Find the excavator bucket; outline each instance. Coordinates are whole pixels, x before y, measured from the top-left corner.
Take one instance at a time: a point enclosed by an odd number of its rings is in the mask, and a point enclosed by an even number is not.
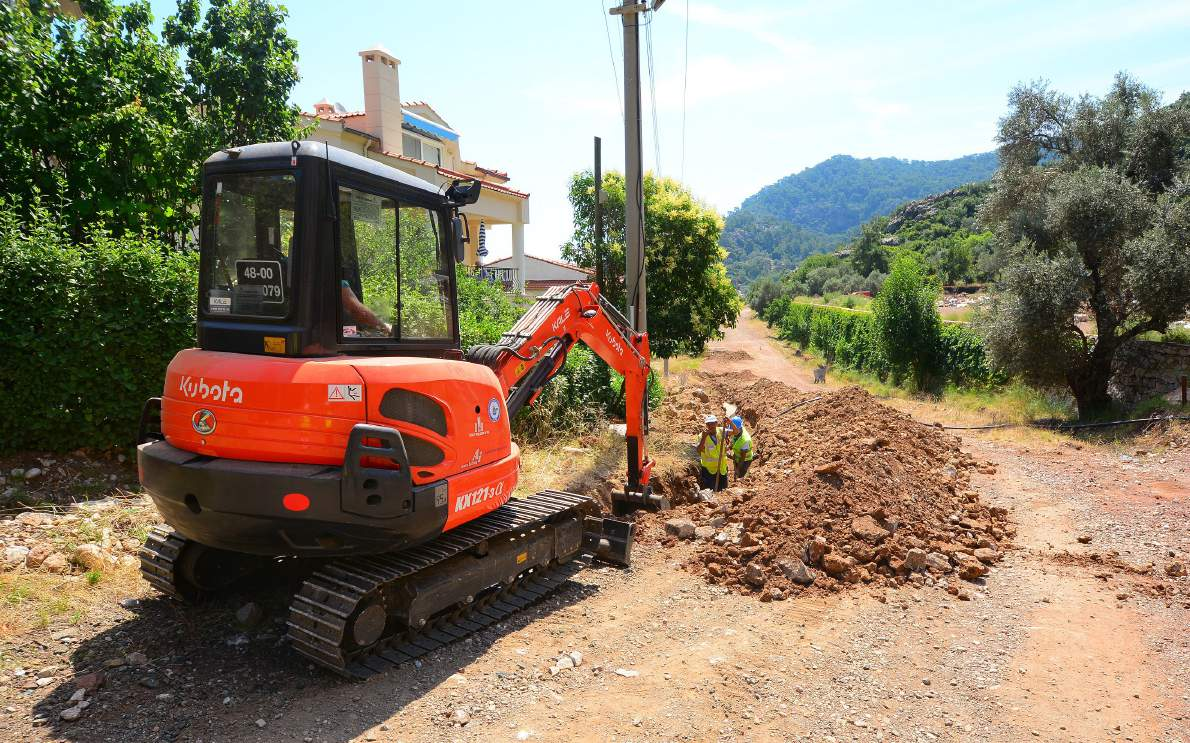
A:
[[[584,548],[597,558],[613,564],[629,568],[631,562],[631,551],[635,527],[634,523],[617,519],[587,516],[584,521]]]
[[[639,510],[645,510],[653,512],[667,510],[672,506],[666,496],[653,493],[651,487],[646,487],[645,491],[613,491],[611,495],[614,515],[620,516],[629,514]]]

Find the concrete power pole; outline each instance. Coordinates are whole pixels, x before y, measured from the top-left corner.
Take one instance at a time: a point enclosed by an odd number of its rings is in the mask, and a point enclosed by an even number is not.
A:
[[[594,207],[594,235],[595,271],[596,282],[602,291],[606,290],[603,239],[604,232],[602,207],[604,198],[602,188],[601,147],[601,138],[597,136],[594,139],[594,166],[593,173],[595,202]]]
[[[647,3],[623,0],[623,5],[609,9],[611,14],[621,16],[624,42],[625,128],[625,242],[626,264],[625,282],[627,315],[636,330],[644,333],[647,329],[646,274],[645,268],[642,154],[642,136],[639,43],[640,17],[650,9]],[[664,1],[654,0],[652,10],[656,11]]]

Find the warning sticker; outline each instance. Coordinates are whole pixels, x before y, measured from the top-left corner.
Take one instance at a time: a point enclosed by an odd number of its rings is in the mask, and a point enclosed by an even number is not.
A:
[[[327,398],[328,402],[358,402],[362,400],[362,385],[355,385],[327,384]]]

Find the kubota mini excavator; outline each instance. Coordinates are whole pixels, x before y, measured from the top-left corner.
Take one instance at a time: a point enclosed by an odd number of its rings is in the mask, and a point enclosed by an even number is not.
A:
[[[294,648],[318,663],[348,676],[365,677],[482,628],[539,598],[579,568],[588,554],[627,565],[632,541],[631,523],[593,515],[590,499],[554,490],[509,500],[518,479],[519,449],[510,436],[510,421],[560,369],[573,343],[585,343],[625,378],[628,461],[626,488],[613,496],[617,509],[667,506],[648,486],[652,463],[646,448],[649,345],[591,283],[552,288],[495,344],[460,350],[454,264],[463,257],[465,219],[458,210],[479,198],[481,182],[456,182],[444,189],[350,152],[308,141],[252,145],[218,152],[203,164],[197,348],[183,350],[169,364],[162,397],[149,400],[142,415],[138,463],[141,481],[170,527],[152,532],[141,555],[143,576],[161,591],[184,601],[221,589],[248,572],[283,564],[309,566],[289,609],[289,637]]]

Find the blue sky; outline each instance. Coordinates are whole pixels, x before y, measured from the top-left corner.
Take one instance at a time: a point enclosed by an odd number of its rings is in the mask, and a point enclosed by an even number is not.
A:
[[[1118,70],[1127,70],[1173,99],[1190,85],[1190,0],[1143,2],[833,2],[669,0],[651,20],[658,141],[653,138],[652,103],[645,87],[645,167],[685,181],[698,197],[725,213],[762,186],[837,154],[943,159],[992,149],[996,121],[1005,111],[1006,94],[1015,83],[1044,77],[1063,92],[1102,94]],[[622,68],[620,19],[604,15],[611,0],[559,0],[535,3],[457,0],[450,3],[342,0],[333,3],[291,0],[287,28],[299,45],[301,77],[292,99],[306,110],[325,96],[354,110],[364,106],[358,51],[379,42],[401,59],[401,98],[427,101],[460,132],[463,157],[510,172],[513,186],[532,193],[527,251],[553,257],[572,229],[566,191],[570,173],[590,166],[593,135],[603,137],[604,169],[624,167],[620,95]],[[492,235],[493,254],[507,253],[507,232]],[[173,0],[152,0],[158,18],[174,12]],[[686,121],[684,168],[682,136],[683,109]],[[647,61],[642,50],[642,73],[647,87]],[[684,59],[688,19],[688,65]]]

